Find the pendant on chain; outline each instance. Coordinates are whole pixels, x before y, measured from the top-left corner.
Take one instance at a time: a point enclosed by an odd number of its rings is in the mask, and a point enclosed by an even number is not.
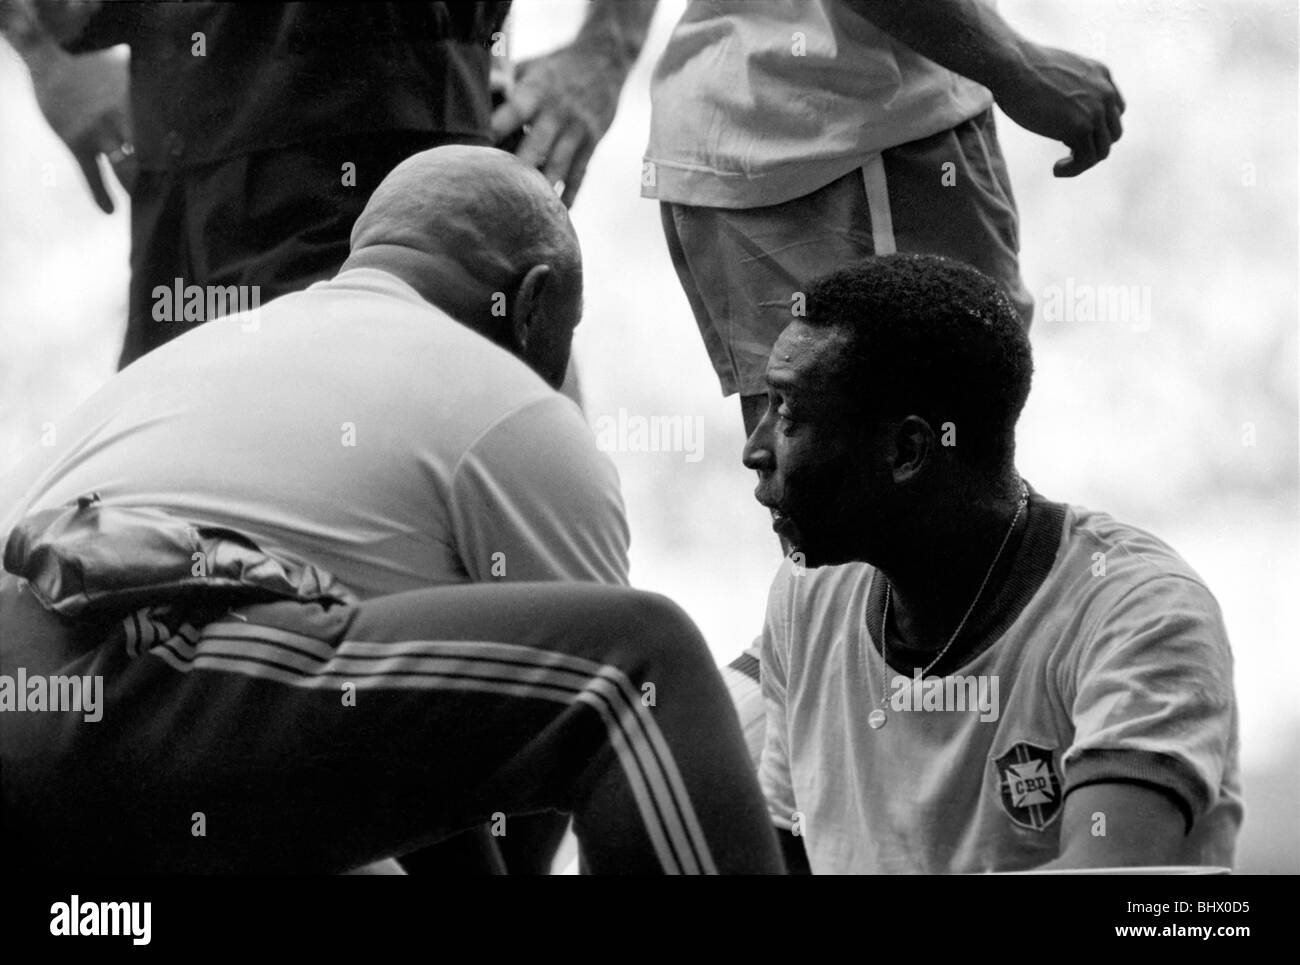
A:
[[[868,724],[873,730],[877,730],[883,727],[886,722],[886,713],[882,710],[878,708],[872,710],[868,716],[867,720]]]

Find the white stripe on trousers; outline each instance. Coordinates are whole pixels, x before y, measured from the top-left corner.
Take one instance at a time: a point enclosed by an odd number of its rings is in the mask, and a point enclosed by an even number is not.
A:
[[[688,794],[665,738],[625,674],[617,668],[567,654],[517,645],[483,641],[417,641],[383,642],[345,641],[336,647],[312,637],[268,627],[224,621],[208,625],[198,633],[197,645],[183,636],[161,636],[148,651],[182,673],[198,668],[229,672],[307,689],[334,689],[342,679],[354,682],[358,689],[413,689],[473,691],[509,696],[544,699],[563,704],[579,701],[595,709],[602,718],[659,861],[668,874],[717,874],[716,867]],[[128,650],[138,647],[128,621]]]
[[[871,224],[874,254],[879,255],[893,254],[897,251],[883,158],[879,152],[870,156],[861,168]]]

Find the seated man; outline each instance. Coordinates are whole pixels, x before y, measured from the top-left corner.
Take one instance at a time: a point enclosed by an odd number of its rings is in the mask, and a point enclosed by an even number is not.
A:
[[[446,146],[403,161],[377,190],[353,229],[351,255],[336,278],[188,332],[125,369],[57,429],[57,446],[22,465],[0,494],[7,575],[0,579],[0,668],[9,684],[0,702],[6,712],[0,729],[5,845],[43,869],[106,871],[339,871],[435,843],[462,829],[489,822],[508,833],[517,814],[571,812],[592,871],[779,871],[779,853],[726,691],[698,631],[671,602],[611,584],[625,583],[627,534],[616,476],[573,403],[558,394],[582,300],[580,254],[566,211],[539,173],[499,150]],[[94,706],[85,715],[28,695],[75,677]]]
[[[821,278],[807,292],[807,316],[787,326],[769,357],[767,407],[745,447],[744,462],[759,475],[755,498],[772,511],[774,529],[794,547],[773,583],[761,645],[761,676],[768,721],[759,778],[791,858],[803,851],[814,873],[970,873],[1054,866],[1230,865],[1242,816],[1232,660],[1219,608],[1203,582],[1175,552],[1153,536],[1101,513],[1048,499],[1023,482],[1014,463],[1014,430],[1032,379],[1030,346],[1013,307],[994,282],[966,265],[932,256],[894,255],[869,259]]]

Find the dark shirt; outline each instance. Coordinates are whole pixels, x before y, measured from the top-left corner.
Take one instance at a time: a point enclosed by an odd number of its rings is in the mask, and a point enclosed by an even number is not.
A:
[[[74,53],[123,44],[131,46],[131,102],[137,158],[142,168],[155,170],[200,164],[256,151],[369,132],[410,131],[455,135],[459,140],[490,144],[489,70],[493,35],[501,29],[509,2],[332,3],[117,2],[105,3],[66,48]]]

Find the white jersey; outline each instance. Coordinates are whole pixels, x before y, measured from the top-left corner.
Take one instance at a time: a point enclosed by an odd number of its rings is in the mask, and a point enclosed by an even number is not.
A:
[[[800,831],[814,873],[959,873],[1028,869],[1059,857],[1062,801],[1073,788],[1097,782],[1137,782],[1166,792],[1183,810],[1188,830],[1177,863],[1230,866],[1242,814],[1231,654],[1217,603],[1199,578],[1169,547],[1145,532],[1083,508],[1047,502],[1034,495],[1028,524],[1014,552],[1011,578],[974,629],[985,629],[974,649],[924,681],[886,666],[877,647],[885,581],[866,563],[798,571],[787,559],[774,581],[761,643],[762,683],[768,721],[760,777],[775,824]],[[877,708],[887,715],[883,728],[871,729],[867,716]]]
[[[626,584],[628,535],[617,475],[574,403],[556,392],[522,362],[425,301],[409,286],[382,270],[355,269],[246,313],[216,319],[164,345],[119,373],[67,419],[54,425],[54,447],[40,448],[0,484],[0,542],[25,512],[63,505],[94,491],[109,505],[156,507],[196,523],[229,527],[250,536],[269,552],[282,551],[329,571],[363,599],[450,582],[570,580]]]

